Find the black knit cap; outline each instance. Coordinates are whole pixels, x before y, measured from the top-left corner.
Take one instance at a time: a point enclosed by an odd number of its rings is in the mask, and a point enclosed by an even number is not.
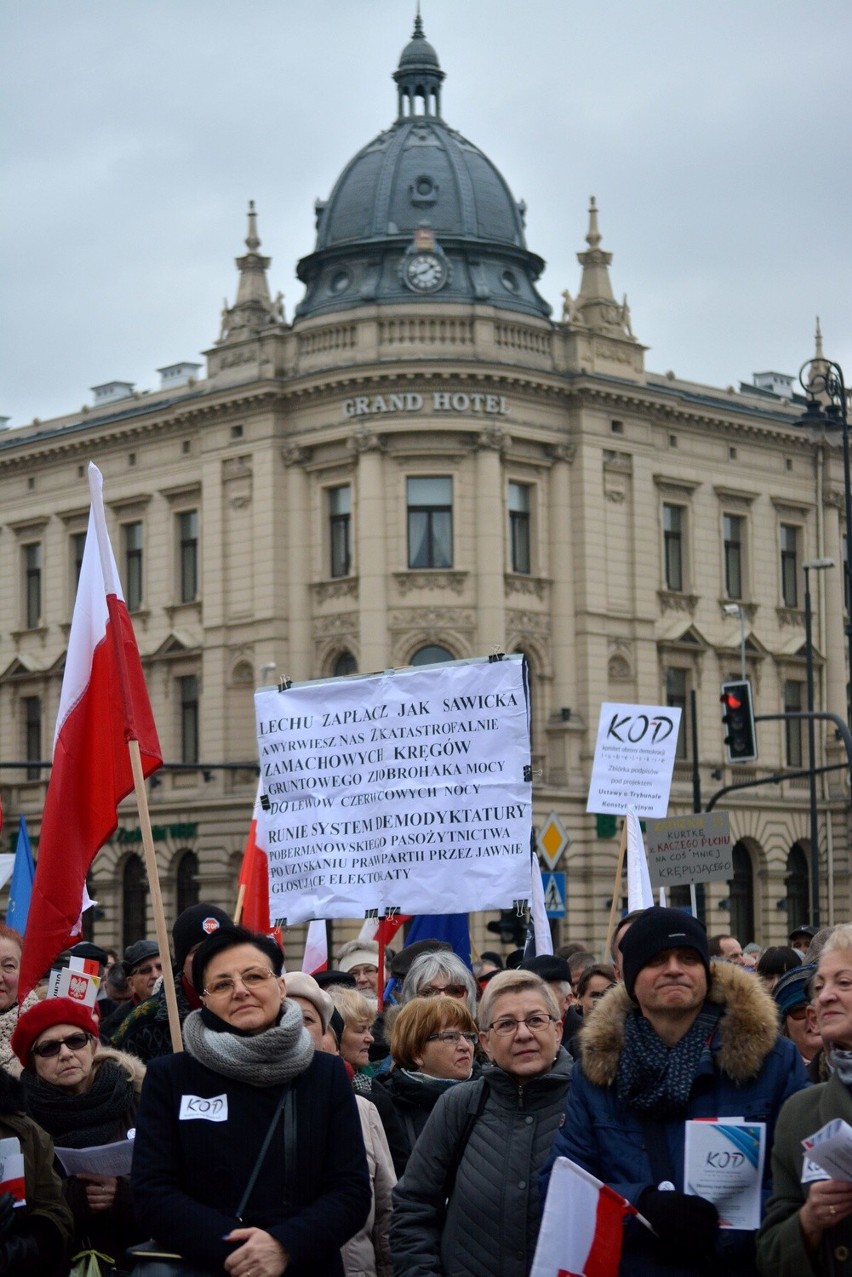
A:
[[[635,982],[640,971],[655,957],[662,952],[673,949],[691,949],[696,951],[704,965],[709,989],[711,977],[708,943],[705,929],[698,920],[681,910],[654,906],[648,909],[631,924],[620,941],[623,974],[626,991],[633,999]]]
[[[176,969],[181,970],[191,949],[200,944],[221,927],[230,927],[234,925],[231,918],[224,910],[215,905],[201,902],[193,905],[184,910],[175,920],[172,930]]]

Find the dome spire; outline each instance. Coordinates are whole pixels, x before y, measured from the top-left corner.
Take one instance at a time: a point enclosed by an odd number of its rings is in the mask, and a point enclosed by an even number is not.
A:
[[[398,118],[419,115],[441,118],[440,99],[441,84],[445,76],[441,69],[436,51],[426,39],[418,2],[412,38],[401,54],[398,67],[393,76],[398,88]]]
[[[235,260],[240,273],[236,300],[233,307],[228,307],[226,300],[222,313],[222,324],[218,344],[244,338],[253,335],[269,325],[283,321],[283,310],[281,293],[273,302],[270,295],[266,273],[272,260],[258,253],[261,243],[257,228],[257,215],[254,201],[250,199],[248,207],[248,229],[245,241],[248,252]]]
[[[596,200],[593,195],[590,200],[588,233],[585,238],[589,249],[576,255],[582,268],[580,291],[574,303],[568,295],[562,315],[571,322],[584,325],[596,332],[635,340],[626,294],[621,305],[616,302],[612,288],[609,271],[613,255],[600,247],[602,238],[599,228]]]

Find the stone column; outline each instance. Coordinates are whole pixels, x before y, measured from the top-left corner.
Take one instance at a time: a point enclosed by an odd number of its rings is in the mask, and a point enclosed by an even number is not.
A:
[[[570,480],[570,466],[576,450],[571,443],[552,448],[553,464],[550,473],[549,496],[549,560],[547,572],[551,579],[551,643],[553,676],[551,705],[555,709],[567,707],[577,710],[576,675],[574,548],[572,542],[572,522]]]
[[[354,507],[355,537],[355,565],[359,586],[359,634],[360,646],[359,669],[362,673],[385,669],[389,663],[387,603],[387,533],[383,465],[384,441],[366,427],[358,427],[348,441],[348,447],[358,458]]]
[[[813,577],[817,576],[824,603],[818,603],[815,612],[817,616],[825,618],[825,631],[821,634],[815,625],[816,643],[824,656],[823,697],[818,697],[817,709],[825,709],[846,718],[846,647],[844,629],[844,591],[843,570],[844,558],[839,505],[843,499],[840,493],[836,500],[827,501],[824,508],[825,526],[825,554],[835,560],[836,568],[831,571],[812,574],[812,595],[815,594]],[[833,728],[826,735],[833,739]],[[826,734],[818,727],[818,736]]]
[[[505,545],[506,505],[501,457],[509,443],[505,431],[496,426],[489,426],[480,432],[477,441],[475,477],[477,639],[478,655],[504,650],[506,639],[505,608]]]

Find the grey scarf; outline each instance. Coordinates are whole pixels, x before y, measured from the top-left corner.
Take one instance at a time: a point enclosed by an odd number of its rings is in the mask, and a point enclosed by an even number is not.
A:
[[[303,1022],[301,1010],[295,1002],[284,1000],[280,1019],[277,1024],[257,1034],[230,1032],[224,1022],[204,1011],[192,1011],[183,1024],[183,1040],[188,1053],[216,1073],[259,1087],[287,1083],[307,1069],[314,1055],[314,1043]]]

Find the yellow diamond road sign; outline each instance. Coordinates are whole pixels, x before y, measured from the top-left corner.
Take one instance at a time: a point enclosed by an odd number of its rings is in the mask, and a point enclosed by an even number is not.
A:
[[[569,837],[559,817],[555,812],[551,812],[540,829],[537,838],[537,844],[539,852],[550,870],[553,870],[569,844]]]

